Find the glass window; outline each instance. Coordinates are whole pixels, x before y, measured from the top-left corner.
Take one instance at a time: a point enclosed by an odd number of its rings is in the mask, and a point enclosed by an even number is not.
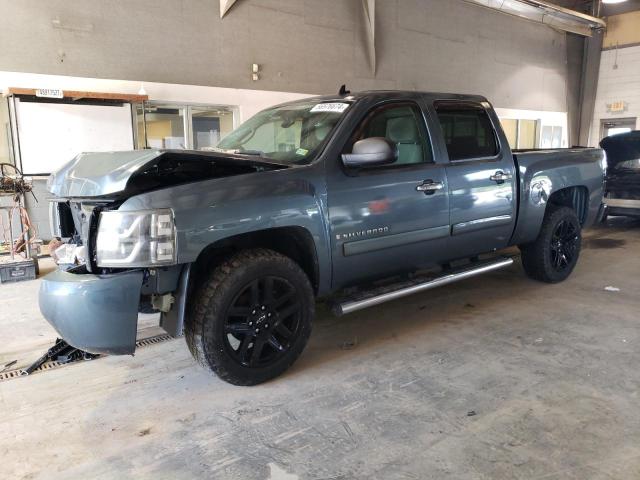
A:
[[[404,104],[405,105],[392,104],[379,107],[370,112],[353,136],[349,150],[356,141],[372,137],[383,137],[396,146],[399,159],[392,165],[402,165],[433,162],[430,145],[425,134],[424,125],[420,111],[416,106]]]
[[[214,148],[218,142],[233,130],[234,120],[234,106],[194,106],[182,104],[148,102],[136,105],[137,133],[137,148],[178,149],[187,149],[204,150]]]
[[[150,148],[165,149],[183,149],[188,148],[186,141],[184,119],[186,112],[186,107],[180,107],[169,105],[151,104],[145,106],[144,116],[138,116],[138,132],[145,132],[146,127],[146,146]],[[144,135],[138,135],[138,144],[143,149],[145,140]],[[141,122],[145,122],[144,126]]]
[[[491,157],[497,155],[498,148],[494,130],[490,120],[484,108],[478,104],[448,101],[436,102],[435,106],[446,144],[450,160],[458,160],[474,158]]]
[[[193,149],[199,150],[217,146],[218,142],[233,130],[233,111],[227,108],[221,107],[214,107],[210,108],[204,107],[191,107],[192,143]]]
[[[561,126],[555,126],[547,125],[542,127],[541,142],[540,144],[541,148],[560,148],[562,145],[562,134],[563,130]]]
[[[214,150],[241,154],[258,155],[271,159],[278,163],[293,164],[305,164],[312,160],[314,154],[321,146],[350,104],[346,102],[323,103],[315,101],[306,101],[287,104],[260,112],[229,134],[218,143]]]
[[[631,132],[633,130],[629,127],[613,127],[608,129],[607,134],[609,136],[627,133]]]
[[[601,128],[602,138],[605,138],[609,136],[621,134],[628,133],[636,129],[637,118],[628,117],[630,118],[623,118],[603,119],[601,122]]]

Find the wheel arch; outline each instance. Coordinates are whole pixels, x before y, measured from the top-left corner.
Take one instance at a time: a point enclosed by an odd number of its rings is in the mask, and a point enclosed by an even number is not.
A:
[[[585,224],[587,220],[589,209],[589,191],[587,187],[583,185],[575,185],[566,187],[552,192],[547,203],[546,210],[548,210],[550,205],[566,206],[573,209],[576,213],[581,225]]]
[[[552,190],[548,194],[548,198],[543,202],[533,202],[531,196],[530,188],[528,185],[519,198],[519,207],[517,223],[510,243],[517,245],[525,245],[536,240],[544,219],[552,205],[559,206],[566,206],[573,209],[576,213],[580,222],[581,226],[587,225],[589,221],[590,197],[591,193],[587,187],[583,185],[571,185]]]
[[[261,248],[266,248],[277,252],[290,258],[298,264],[307,275],[314,291],[317,295],[320,283],[320,270],[318,256],[315,243],[312,235],[306,228],[297,226],[283,226],[249,232],[221,239],[205,247],[192,265],[191,284],[198,285],[200,279],[227,257],[242,250]]]

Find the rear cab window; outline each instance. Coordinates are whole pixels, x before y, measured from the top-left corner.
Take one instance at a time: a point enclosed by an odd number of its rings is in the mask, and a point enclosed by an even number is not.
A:
[[[495,130],[485,108],[480,103],[455,101],[436,101],[434,105],[442,131],[450,161],[455,161],[481,158],[496,157],[500,151]]]

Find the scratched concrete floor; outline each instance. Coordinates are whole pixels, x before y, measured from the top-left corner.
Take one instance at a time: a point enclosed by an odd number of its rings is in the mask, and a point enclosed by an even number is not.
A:
[[[320,312],[309,347],[294,368],[280,379],[258,387],[242,388],[224,384],[193,363],[181,339],[140,350],[135,357],[111,357],[0,383],[0,478],[22,479],[189,479],[193,478],[260,479],[640,479],[640,311],[640,224],[615,219],[611,227],[589,231],[583,256],[572,279],[558,286],[543,285],[524,278],[519,265],[501,272],[412,297],[338,320]],[[0,314],[5,319],[18,313],[4,310]],[[605,291],[606,286],[618,287],[621,291]]]

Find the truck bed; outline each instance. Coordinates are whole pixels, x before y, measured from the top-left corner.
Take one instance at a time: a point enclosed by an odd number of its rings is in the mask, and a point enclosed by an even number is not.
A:
[[[602,191],[604,178],[605,156],[603,150],[596,148],[575,147],[577,148],[536,149],[514,150],[513,154],[519,185],[519,205],[517,222],[512,240],[512,244],[524,244],[536,239],[544,214],[548,193],[553,195],[565,189],[571,188],[571,200],[584,227],[590,226],[596,220],[602,201]],[[540,191],[545,192],[540,203]]]

